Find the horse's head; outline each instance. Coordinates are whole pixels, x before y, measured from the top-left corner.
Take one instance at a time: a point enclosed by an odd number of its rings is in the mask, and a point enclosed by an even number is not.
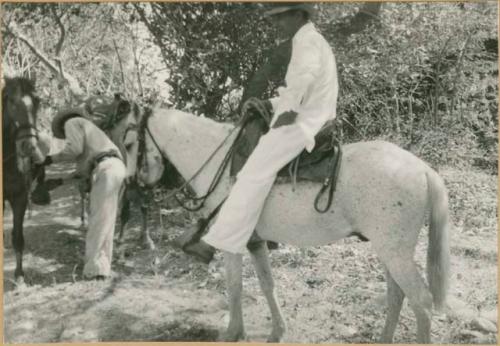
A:
[[[31,80],[21,77],[14,78],[6,78],[4,87],[2,93],[3,115],[4,127],[7,131],[13,131],[9,134],[15,138],[16,145],[17,163],[19,169],[22,173],[26,173],[30,168],[32,159],[36,163],[41,163],[44,158],[42,153],[38,147],[38,134],[36,126],[37,117],[37,113],[39,106],[39,98],[36,96],[34,84]]]
[[[94,114],[104,113],[105,115],[101,121],[100,127],[107,132],[110,138],[120,150],[125,161],[127,170],[126,181],[129,182],[135,178],[137,174],[141,174],[140,180],[147,184],[150,179],[143,180],[144,174],[144,170],[138,170],[138,166],[152,168],[148,170],[147,176],[155,179],[156,174],[154,172],[159,171],[160,178],[164,168],[163,166],[156,168],[159,165],[150,163],[150,155],[146,155],[145,151],[150,149],[145,149],[144,140],[144,126],[146,119],[144,110],[139,107],[136,103],[126,100],[120,94],[116,94],[112,103],[105,103],[90,110],[89,113]]]

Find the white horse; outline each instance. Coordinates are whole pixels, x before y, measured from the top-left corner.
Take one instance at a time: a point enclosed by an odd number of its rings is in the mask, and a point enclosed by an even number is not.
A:
[[[429,166],[412,154],[392,144],[380,141],[343,145],[343,161],[339,174],[336,192],[330,211],[324,214],[317,213],[312,204],[320,187],[316,182],[299,182],[294,191],[290,184],[276,184],[271,191],[255,230],[262,239],[300,246],[314,246],[327,244],[354,234],[359,234],[369,239],[386,270],[388,305],[388,312],[381,338],[384,343],[392,342],[404,296],[408,298],[417,320],[417,342],[429,344],[432,306],[440,309],[444,306],[448,287],[449,265],[449,253],[448,234],[450,225],[447,192],[442,179]],[[164,156],[187,181],[206,163],[202,170],[190,184],[198,196],[204,195],[236,135],[233,125],[224,124],[176,110],[154,109],[147,125],[144,159],[137,163],[137,149],[130,140],[125,139],[129,154],[127,161],[131,167],[137,167],[137,178],[147,185],[155,185],[165,168],[161,163]],[[242,255],[224,253],[227,285],[229,292],[230,319],[225,341],[236,341],[245,337],[241,302],[242,280]],[[286,327],[277,299],[266,247],[263,243],[250,252],[272,315],[272,329],[268,342],[282,341]],[[430,214],[430,224],[427,263],[428,287],[418,271],[414,259],[415,247],[428,210]],[[231,179],[227,168],[220,183],[207,200],[202,212],[209,213],[227,196],[231,186]],[[224,143],[207,164],[206,161],[224,141]],[[128,117],[125,122],[135,122],[135,117]]]

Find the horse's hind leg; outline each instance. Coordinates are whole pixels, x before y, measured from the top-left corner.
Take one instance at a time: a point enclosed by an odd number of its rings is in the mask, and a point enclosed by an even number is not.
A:
[[[417,324],[417,343],[426,344],[430,343],[431,316],[432,310],[432,296],[417,268],[413,259],[407,254],[392,255],[386,253],[382,259],[394,280],[399,286],[409,300],[410,305],[416,316]]]
[[[241,340],[245,338],[245,334],[243,321],[241,296],[242,294],[242,254],[235,254],[224,252],[224,259],[226,271],[226,283],[229,295],[230,321],[226,333],[223,337],[223,342],[233,342]]]
[[[404,298],[404,293],[398,285],[394,280],[388,270],[386,268],[387,294],[387,302],[388,306],[386,319],[384,329],[382,333],[381,339],[381,343],[392,343],[395,330],[398,322],[401,309]]]
[[[272,317],[272,331],[267,341],[276,343],[281,342],[286,330],[286,325],[276,298],[275,290],[275,286],[268,255],[268,249],[265,242],[261,242],[260,244],[251,250],[252,259],[256,270],[260,285],[269,305]]]
[[[27,198],[28,198],[26,193],[22,193],[15,198],[11,200],[11,204],[13,212],[13,237],[12,239],[16,257],[15,279],[20,283],[24,282],[23,262],[24,240],[23,229],[23,225],[25,213],[27,205]]]

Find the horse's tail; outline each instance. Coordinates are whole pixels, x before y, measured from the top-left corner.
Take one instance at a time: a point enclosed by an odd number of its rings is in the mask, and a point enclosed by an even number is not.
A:
[[[448,235],[450,226],[447,191],[443,181],[439,175],[434,170],[430,170],[426,173],[428,186],[430,209],[430,218],[429,243],[427,257],[427,273],[430,290],[433,296],[434,306],[438,309],[444,308],[449,282],[450,261],[449,246],[449,239]]]

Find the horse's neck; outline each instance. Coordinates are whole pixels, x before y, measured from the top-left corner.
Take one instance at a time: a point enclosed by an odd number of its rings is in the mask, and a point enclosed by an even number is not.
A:
[[[199,196],[206,193],[215,175],[232,144],[237,133],[232,125],[217,123],[209,119],[197,117],[180,111],[170,110],[151,118],[150,129],[160,134],[155,138],[159,138],[159,144],[163,152],[177,169],[184,179],[189,180],[203,167],[199,174],[189,183]],[[206,161],[213,155],[212,159]]]

